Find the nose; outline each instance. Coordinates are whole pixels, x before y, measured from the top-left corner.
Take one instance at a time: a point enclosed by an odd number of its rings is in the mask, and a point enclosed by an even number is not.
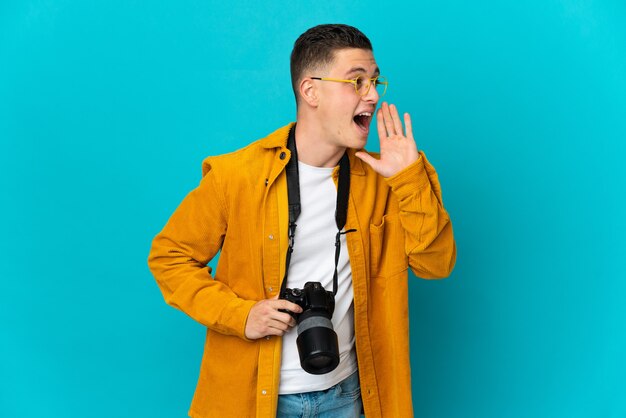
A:
[[[380,97],[380,96],[376,88],[376,85],[369,80],[368,91],[365,95],[361,96],[362,100],[363,100],[369,103],[377,103]]]

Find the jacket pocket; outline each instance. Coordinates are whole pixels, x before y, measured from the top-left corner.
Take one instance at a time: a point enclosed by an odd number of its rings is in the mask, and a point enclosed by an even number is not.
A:
[[[361,394],[358,372],[355,373],[338,384],[336,392],[338,397],[353,402],[358,399]]]
[[[408,258],[405,252],[405,234],[399,218],[399,214],[393,214],[385,215],[379,225],[374,224],[370,224],[370,267],[371,277],[389,277],[408,268]]]

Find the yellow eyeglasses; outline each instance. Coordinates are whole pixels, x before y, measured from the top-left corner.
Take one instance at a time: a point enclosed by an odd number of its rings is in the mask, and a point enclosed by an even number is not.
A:
[[[313,77],[309,77],[312,79],[324,81],[330,81],[347,83],[351,83],[354,85],[356,93],[361,96],[365,96],[369,93],[370,87],[373,83],[378,93],[379,97],[385,96],[388,84],[384,76],[377,76],[372,78],[368,78],[364,76],[359,76],[353,79],[339,79],[331,78]]]

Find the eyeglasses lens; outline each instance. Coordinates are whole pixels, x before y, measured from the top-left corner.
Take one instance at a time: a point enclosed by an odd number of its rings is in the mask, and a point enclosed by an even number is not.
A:
[[[356,80],[355,86],[358,94],[362,96],[367,95],[370,89],[372,84],[374,84],[378,94],[381,98],[385,94],[387,85],[383,76],[377,77],[375,81],[373,81],[367,77],[359,76]]]

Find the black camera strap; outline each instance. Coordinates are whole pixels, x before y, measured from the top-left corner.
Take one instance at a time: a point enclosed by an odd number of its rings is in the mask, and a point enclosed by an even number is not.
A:
[[[298,162],[295,138],[295,124],[289,132],[287,147],[291,153],[291,157],[286,167],[289,211],[289,227],[288,231],[289,245],[286,258],[285,274],[281,286],[280,294],[282,295],[286,288],[291,256],[293,250],[295,239],[296,221],[301,212],[299,179]],[[353,229],[341,232],[346,223],[350,183],[350,165],[347,151],[342,157],[339,163],[339,170],[335,218],[338,231],[335,238],[335,265],[333,279],[333,295],[336,295],[338,287],[338,274],[337,270],[341,245],[340,236],[357,230]]]

